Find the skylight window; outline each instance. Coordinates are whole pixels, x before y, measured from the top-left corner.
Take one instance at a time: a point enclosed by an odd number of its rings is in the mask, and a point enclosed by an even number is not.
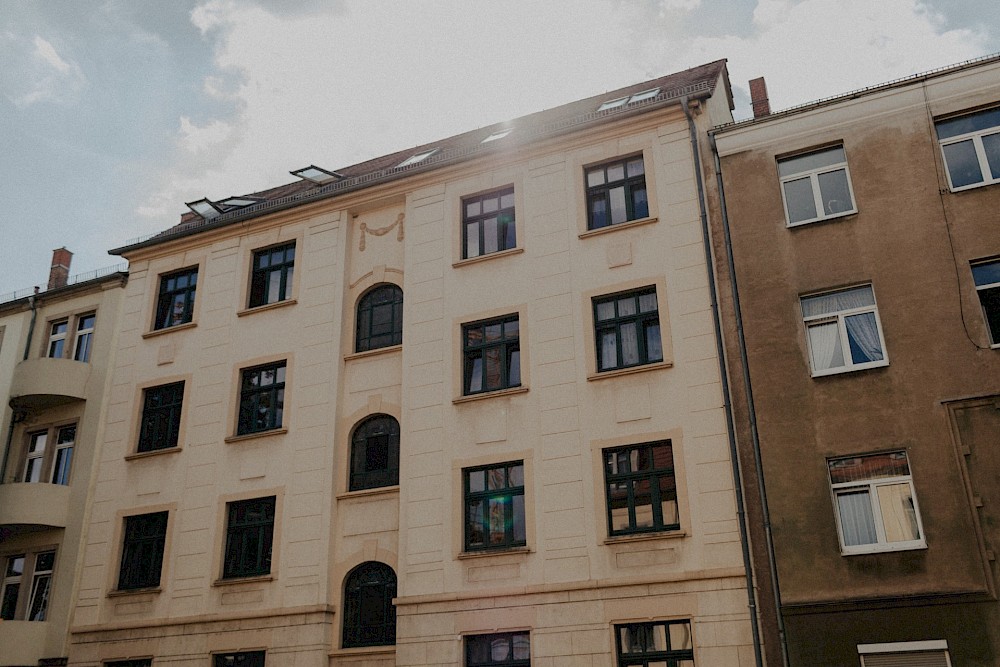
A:
[[[293,175],[303,179],[308,180],[316,184],[324,184],[334,180],[344,178],[342,174],[330,171],[317,167],[314,165],[307,166],[309,167],[289,172]]]
[[[494,132],[484,139],[483,139],[481,143],[486,143],[501,139],[505,137],[510,134],[513,130],[513,128],[509,128]]]
[[[414,155],[397,165],[397,168],[407,167],[421,162],[437,152],[439,152],[437,148],[429,150]]]
[[[656,97],[660,91],[659,87],[636,93],[629,98],[628,103],[630,104]]]
[[[605,102],[599,106],[598,111],[602,111],[619,107],[625,105],[628,101],[628,97],[621,98]]]
[[[259,202],[260,200],[256,198],[242,197],[232,197],[218,203],[227,208],[238,208],[248,206]]]
[[[186,204],[191,210],[206,220],[210,220],[218,216],[223,212],[210,201],[206,198],[192,202]]]

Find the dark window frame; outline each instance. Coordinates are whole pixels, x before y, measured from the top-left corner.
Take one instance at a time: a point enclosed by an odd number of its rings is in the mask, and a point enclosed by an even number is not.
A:
[[[123,529],[122,550],[117,585],[117,590],[134,590],[160,587],[160,583],[169,518],[168,510],[124,517]]]
[[[143,658],[141,659],[111,660],[102,663],[102,667],[152,667],[152,658]]]
[[[359,298],[356,313],[355,353],[359,353],[398,345],[402,343],[403,325],[403,290],[395,283],[381,283],[369,289]],[[373,328],[377,324],[376,316],[381,309],[388,309],[390,329],[384,331],[384,326],[379,328],[379,333],[372,334]]]
[[[287,360],[278,361],[242,369],[240,375],[240,397],[237,428],[237,436],[268,432],[282,428],[286,384]],[[273,373],[273,379],[265,385],[263,383],[267,373]],[[267,397],[266,403],[261,401],[262,397]]]
[[[223,556],[222,579],[232,579],[265,576],[271,573],[273,547],[274,525],[276,513],[276,495],[228,502],[226,506],[226,539]]]
[[[1000,257],[986,260],[978,260],[971,263],[971,269],[977,296],[979,300],[991,346],[996,347],[1000,346]]]
[[[199,269],[198,265],[160,276],[154,330],[162,330],[192,322]],[[179,281],[184,284],[178,286]]]
[[[464,641],[465,667],[530,667],[530,631],[525,631],[470,635],[466,636]],[[528,650],[528,658],[515,657],[515,643],[523,639]],[[496,648],[503,648],[502,643],[499,647],[496,642],[506,642],[506,654],[498,658],[494,657]]]
[[[184,380],[177,382],[147,388],[143,390],[143,403],[137,452],[141,453],[172,448],[178,446],[185,385]]]
[[[516,206],[514,185],[509,186],[462,199],[462,229],[462,259],[473,259],[516,248]],[[488,228],[489,222],[495,218],[495,249],[487,251]],[[470,255],[469,240],[473,227],[475,232],[477,252]],[[486,206],[496,206],[487,212]],[[504,205],[505,201],[509,201],[509,206]]]
[[[592,314],[594,322],[596,353],[596,366],[598,372],[612,371],[664,362],[663,337],[663,329],[659,315],[659,296],[655,285],[647,287],[594,297],[592,301]],[[628,364],[624,358],[622,329],[631,324],[635,325],[637,361]],[[603,336],[611,332],[615,334],[616,361],[614,366],[605,366],[602,351]],[[652,339],[649,328],[656,328],[660,354],[659,358],[652,357],[650,347]],[[633,313],[620,314],[620,302],[627,298],[633,299],[635,306]],[[600,314],[600,307],[609,303],[613,304],[614,317],[601,319]],[[643,311],[641,297],[653,295],[656,309]]]
[[[213,667],[265,667],[266,652],[263,650],[251,651],[228,652],[213,654]]]
[[[587,230],[596,230],[650,217],[649,193],[646,186],[645,171],[645,158],[642,152],[625,157],[619,158],[584,167],[584,185],[586,193]],[[611,193],[621,187],[625,208],[625,219],[613,221]],[[622,167],[622,176],[618,178],[608,172],[618,167]],[[603,204],[603,212],[599,219],[596,209]],[[635,174],[635,165],[638,160],[639,172]],[[600,171],[600,183],[596,182],[598,173]],[[641,191],[643,197],[638,196]]]
[[[503,390],[522,386],[522,376],[520,362],[520,313],[514,313],[506,316],[462,324],[463,361],[463,393],[466,396]],[[494,350],[498,351],[495,362],[499,364],[499,379],[497,386],[489,386],[487,356]],[[479,379],[478,388],[474,388],[476,361],[479,362]],[[499,334],[491,338],[489,329],[499,327]],[[516,378],[512,377],[516,369]]]
[[[396,609],[392,601],[397,591],[397,578],[395,572],[387,564],[375,561],[366,561],[351,570],[344,579],[344,591],[342,637],[342,648],[349,648],[379,646],[391,646],[396,644]]]
[[[250,288],[248,298],[248,307],[253,308],[289,300],[293,283],[296,242],[290,242],[254,251],[251,270]],[[277,295],[273,300],[269,297],[272,277],[277,280]]]
[[[527,512],[524,479],[524,460],[506,462],[468,468],[462,470],[463,496],[463,541],[465,552],[499,551],[525,547],[527,543],[527,534],[526,517]],[[503,539],[498,542],[490,542],[491,528],[490,502],[499,502],[503,510]],[[521,517],[519,521],[524,534],[520,539],[516,533],[516,498],[520,498]],[[502,486],[497,485],[490,489],[490,473],[502,471],[503,477]],[[520,484],[512,483],[512,474],[515,469],[520,469]],[[477,483],[473,489],[473,475],[483,473],[482,484]],[[481,543],[473,538],[478,532],[482,536]],[[478,507],[475,517],[472,509]]]
[[[616,536],[673,531],[680,530],[679,502],[677,491],[676,464],[673,453],[672,441],[670,439],[606,449],[602,452],[605,478],[606,508],[609,536]],[[641,488],[643,482],[647,482],[653,525],[648,527],[637,526],[636,507],[637,486]],[[615,530],[613,517],[614,501],[614,487],[618,485],[626,485],[624,503],[628,510],[629,528]],[[663,499],[662,479],[669,479],[668,490],[673,492],[674,511],[678,522],[666,523],[663,514],[663,501],[669,502],[671,498]],[[661,448],[667,450],[670,460],[670,467],[656,467],[657,450]],[[648,463],[648,467],[621,472],[622,467],[632,467],[632,452],[637,454],[636,459],[640,466]],[[612,472],[614,462],[618,463],[618,472]]]
[[[677,620],[673,621],[662,621],[614,624],[617,663],[618,667],[648,667],[665,664],[669,667],[677,667],[680,661],[689,661],[693,664],[694,654],[690,620]],[[680,626],[687,625],[687,636],[691,644],[691,648],[673,649],[670,644],[671,639],[670,626]],[[622,635],[625,630],[640,638],[643,647],[637,651],[633,650],[625,651]],[[663,626],[663,634],[667,643],[667,650],[656,650],[653,638],[656,626]]]
[[[351,435],[349,491],[358,491],[399,485],[399,455],[400,427],[398,421],[389,414],[376,414],[366,418],[356,425]]]

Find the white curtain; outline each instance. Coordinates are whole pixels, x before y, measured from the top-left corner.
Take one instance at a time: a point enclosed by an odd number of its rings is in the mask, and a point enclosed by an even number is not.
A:
[[[845,320],[847,331],[851,340],[866,357],[862,359],[854,358],[855,363],[862,363],[872,361],[878,361],[883,359],[877,322],[874,313],[863,313],[858,315],[848,316]]]
[[[808,329],[811,356],[814,371],[818,371],[845,366],[837,321],[823,324],[811,326]]]
[[[636,324],[634,323],[623,324],[620,328],[622,352],[622,358],[624,366],[634,365],[639,363],[639,353]]]
[[[920,539],[916,518],[916,514],[909,483],[894,484],[878,486],[877,491],[887,542],[911,541]]]
[[[871,286],[867,285],[861,287],[820,295],[802,298],[801,303],[803,314],[806,318],[822,315],[831,314],[842,311],[868,306],[873,306],[875,302]]]
[[[868,491],[856,491],[846,493],[838,493],[837,499],[841,522],[841,528],[844,542],[844,546],[853,546],[878,543],[871,503]]]

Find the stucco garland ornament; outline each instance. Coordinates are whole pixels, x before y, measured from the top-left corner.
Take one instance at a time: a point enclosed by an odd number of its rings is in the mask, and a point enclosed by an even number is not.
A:
[[[399,213],[396,219],[392,224],[379,228],[370,228],[363,221],[360,225],[360,233],[359,250],[363,252],[366,247],[366,233],[378,236],[383,236],[395,228],[398,228],[397,237],[397,241],[402,241],[404,238],[404,225],[405,213]]]

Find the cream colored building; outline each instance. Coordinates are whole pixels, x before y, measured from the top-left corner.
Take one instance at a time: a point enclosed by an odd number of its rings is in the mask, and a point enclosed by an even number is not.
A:
[[[193,202],[178,227],[114,251],[131,262],[108,404],[102,453],[72,630],[71,665],[271,666],[422,665],[751,665],[754,649],[703,237],[693,136],[730,119],[731,100],[724,60],[333,172],[309,167],[296,183],[242,198]]]
[[[70,253],[64,249],[56,250],[50,289],[0,303],[0,397],[3,409],[0,427],[3,437],[0,482],[0,660],[1,666],[54,665],[65,664],[68,649],[70,616],[77,589],[88,494],[95,480],[95,463],[103,423],[101,410],[107,382],[126,274],[116,270],[91,274],[67,286]]]

